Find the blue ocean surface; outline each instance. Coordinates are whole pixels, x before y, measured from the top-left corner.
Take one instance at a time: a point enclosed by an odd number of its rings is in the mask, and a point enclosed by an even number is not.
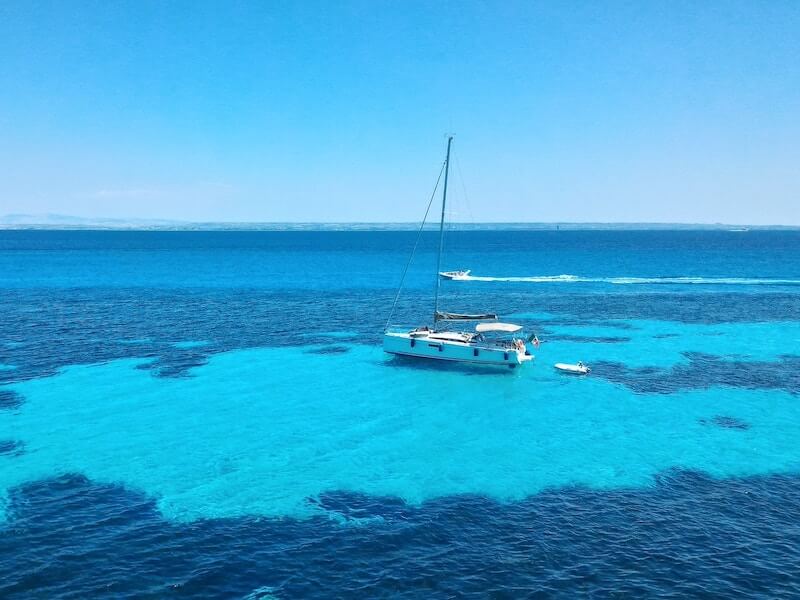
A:
[[[389,311],[416,232],[190,232],[3,231],[0,242],[0,598],[46,598],[199,596],[224,598],[381,597],[796,597],[800,592],[800,231],[454,231],[447,234],[443,269],[471,269],[472,280],[442,282],[442,308],[456,312],[495,311],[542,339],[532,363],[510,372],[441,365],[385,355],[380,344],[384,325],[425,325],[433,311],[436,233],[424,233],[393,316]],[[563,376],[552,364],[582,360],[593,367],[590,376]]]

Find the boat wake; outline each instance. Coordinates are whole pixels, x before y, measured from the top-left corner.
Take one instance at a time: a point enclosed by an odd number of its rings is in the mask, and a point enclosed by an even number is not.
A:
[[[787,286],[800,286],[800,279],[749,278],[707,277],[585,277],[564,274],[553,276],[511,277],[490,277],[469,275],[457,278],[457,281],[515,282],[534,283],[601,283],[619,285],[634,285],[638,284],[657,285],[661,284],[678,285],[736,285]]]

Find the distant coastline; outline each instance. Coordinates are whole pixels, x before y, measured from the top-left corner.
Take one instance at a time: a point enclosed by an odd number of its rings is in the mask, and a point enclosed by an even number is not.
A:
[[[76,230],[141,231],[410,231],[419,229],[419,222],[196,222],[138,219],[94,219],[57,215],[7,215],[0,217],[0,230]],[[762,230],[800,230],[800,225],[778,225],[667,223],[531,222],[516,223],[502,222],[485,223],[452,223],[448,228],[461,231],[515,231],[594,230],[623,231],[669,230],[725,231],[742,232]],[[426,224],[426,229],[435,229],[437,224]]]

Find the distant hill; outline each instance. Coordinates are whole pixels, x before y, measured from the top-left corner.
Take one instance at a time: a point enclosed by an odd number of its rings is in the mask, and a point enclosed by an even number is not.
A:
[[[87,218],[65,215],[48,213],[46,214],[11,214],[0,216],[0,227],[13,227],[26,228],[31,227],[40,228],[55,228],[60,227],[75,228],[134,229],[156,227],[167,227],[185,225],[186,222],[157,219],[130,219],[108,218]]]

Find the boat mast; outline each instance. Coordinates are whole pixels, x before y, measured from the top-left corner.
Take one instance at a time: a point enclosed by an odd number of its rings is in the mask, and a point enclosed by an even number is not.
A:
[[[440,274],[441,264],[441,258],[443,249],[444,225],[446,201],[448,178],[450,152],[453,136],[449,136],[447,146],[442,201],[442,206],[440,224],[440,233],[439,248],[437,260],[436,275],[435,297],[434,306],[434,326],[438,319],[438,307],[439,291],[441,280]]]

